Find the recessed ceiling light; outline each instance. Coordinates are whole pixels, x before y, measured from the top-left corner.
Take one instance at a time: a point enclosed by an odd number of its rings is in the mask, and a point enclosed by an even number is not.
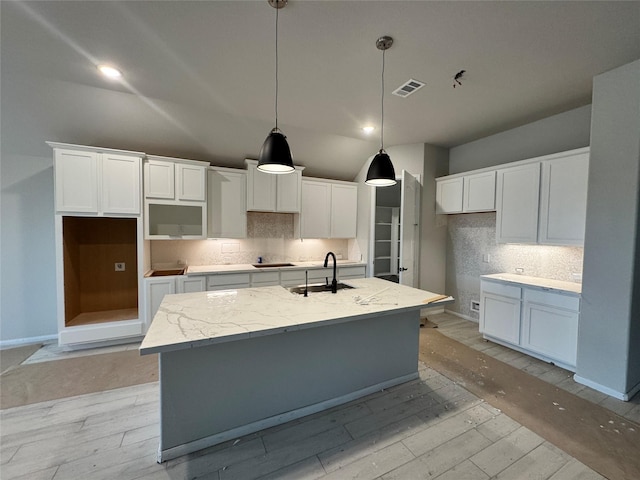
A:
[[[373,126],[366,126],[362,127],[363,132],[368,135],[372,133],[375,129],[375,127]]]
[[[98,65],[97,67],[100,72],[105,76],[112,79],[119,78],[122,76],[121,72],[117,69],[111,66],[107,65]]]

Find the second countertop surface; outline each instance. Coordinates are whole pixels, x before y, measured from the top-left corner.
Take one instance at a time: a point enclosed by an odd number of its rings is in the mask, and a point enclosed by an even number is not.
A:
[[[251,264],[208,265],[193,266],[189,266],[186,273],[188,275],[201,275],[223,273],[250,273],[262,271],[287,270],[318,268],[323,268],[323,261],[310,261],[308,262],[286,262],[292,264],[292,266],[256,267]],[[362,266],[366,263],[347,260],[339,260],[336,262],[338,266]],[[329,268],[333,266],[330,260]]]
[[[565,293],[580,296],[581,292],[581,284],[577,283],[522,275],[518,274],[502,273],[497,274],[481,275],[481,279],[497,281],[503,283],[512,283],[549,290],[555,291],[559,293]]]

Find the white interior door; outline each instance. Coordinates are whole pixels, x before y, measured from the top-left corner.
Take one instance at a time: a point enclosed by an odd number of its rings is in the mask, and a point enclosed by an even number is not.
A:
[[[419,202],[420,194],[419,183],[417,179],[407,171],[402,170],[401,212],[399,270],[399,282],[404,285],[413,287],[417,287],[419,282],[417,249],[419,238]]]

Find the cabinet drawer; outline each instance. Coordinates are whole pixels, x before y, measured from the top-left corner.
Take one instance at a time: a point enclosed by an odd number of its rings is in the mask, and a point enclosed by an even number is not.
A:
[[[333,272],[332,268],[324,268],[318,269],[308,270],[308,275],[309,283],[316,283],[320,281],[324,281],[328,277],[330,281],[333,276]]]
[[[359,278],[365,278],[366,267],[362,265],[362,266],[339,267],[338,271],[339,275],[338,275],[340,279]]]
[[[527,302],[556,307],[578,312],[580,307],[580,300],[578,297],[532,289],[524,289],[524,300]]]
[[[273,285],[280,285],[280,273],[277,271],[271,271],[267,272],[261,272],[251,273],[251,283],[253,287],[257,284],[266,285],[264,284]]]
[[[511,285],[507,285],[500,283],[482,280],[481,283],[481,288],[482,292],[491,293],[503,296],[517,299],[521,299],[521,288]]]
[[[228,286],[232,287],[238,285],[250,285],[250,273],[236,273],[232,274],[208,275],[207,286],[208,288],[224,286]]]
[[[294,270],[292,271],[282,271],[280,275],[281,281],[282,286],[290,286],[304,284],[305,278],[305,270]]]

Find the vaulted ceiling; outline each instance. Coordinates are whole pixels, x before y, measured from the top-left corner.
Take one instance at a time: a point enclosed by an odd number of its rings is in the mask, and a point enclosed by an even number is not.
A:
[[[306,174],[351,180],[379,146],[382,53],[374,46],[379,35],[391,35],[395,41],[385,58],[385,146],[423,142],[450,147],[590,103],[593,76],[640,58],[640,2],[414,1],[326,1],[292,0],[279,13],[279,125],[288,137],[296,163],[307,167]],[[255,158],[274,121],[275,10],[265,1],[71,1],[17,2],[1,1],[1,115],[3,151],[30,156],[50,156],[45,140],[138,150],[149,153],[212,161],[216,164],[241,167],[245,158]],[[123,71],[124,81],[109,81],[95,72],[97,63],[112,63]],[[390,92],[412,77],[427,85],[405,99]],[[367,123],[379,128],[368,138],[360,128]],[[461,84],[454,88],[454,74],[465,69]]]

